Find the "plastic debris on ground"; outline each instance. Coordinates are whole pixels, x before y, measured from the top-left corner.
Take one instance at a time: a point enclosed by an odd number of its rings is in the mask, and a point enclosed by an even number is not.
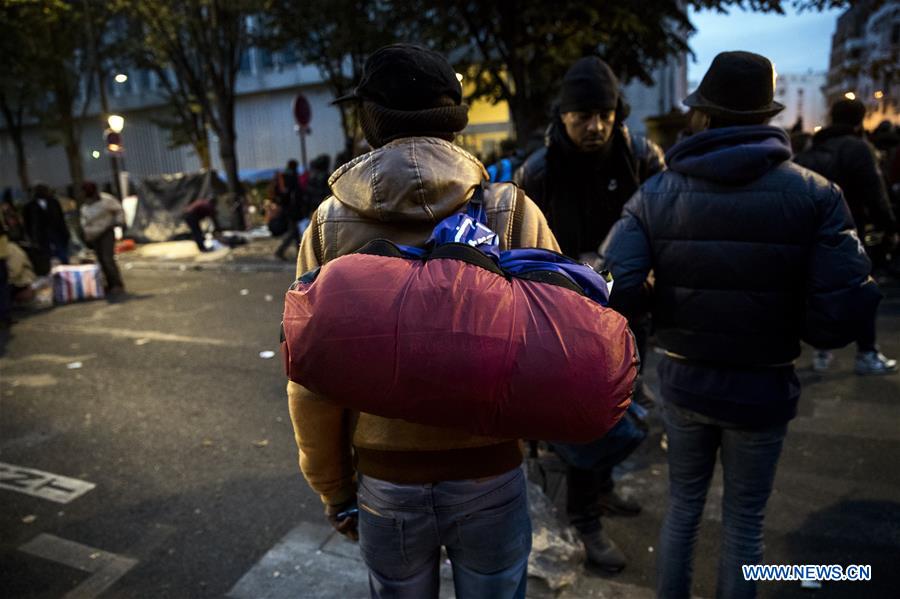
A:
[[[252,444],[256,447],[261,448],[267,447],[269,444],[269,439],[264,439],[255,442]]]
[[[581,575],[585,554],[583,544],[577,538],[573,527],[564,527],[560,522],[555,508],[538,485],[528,482],[528,499],[533,531],[532,540],[533,547],[528,560],[528,575],[543,579],[552,591],[556,591],[566,586],[573,585]]]
[[[134,341],[135,345],[140,346],[150,343],[150,339],[145,338],[141,338]]]
[[[249,289],[241,289],[240,291],[240,295],[243,296],[249,295],[250,292]]]
[[[259,357],[263,359],[269,359],[273,358],[276,354],[272,351],[270,350],[267,350],[259,352]]]
[[[265,294],[264,298],[266,302],[270,302],[273,301],[273,296],[269,294]]]
[[[820,581],[812,580],[802,580],[801,583],[801,588],[808,589],[821,589],[822,585]]]
[[[76,369],[81,369],[83,365],[83,363],[79,361],[75,361],[67,364],[67,369],[73,370]]]
[[[38,516],[34,515],[27,515],[21,519],[22,522],[26,524],[30,524],[35,522]]]

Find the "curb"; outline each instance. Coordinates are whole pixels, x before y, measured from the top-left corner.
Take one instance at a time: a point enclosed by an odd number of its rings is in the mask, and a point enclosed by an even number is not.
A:
[[[124,270],[186,271],[235,272],[294,272],[297,267],[293,264],[288,262],[284,263],[264,262],[183,262],[167,261],[163,262],[147,261],[128,261],[121,264]]]

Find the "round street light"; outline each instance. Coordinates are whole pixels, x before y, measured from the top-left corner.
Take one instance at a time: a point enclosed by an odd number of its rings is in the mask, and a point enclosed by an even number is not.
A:
[[[879,91],[874,92],[874,95],[875,99],[882,99],[884,96],[884,92],[879,90]]]
[[[108,123],[109,127],[114,133],[119,133],[124,129],[125,120],[123,116],[113,114],[108,116]]]
[[[114,79],[116,83],[124,83],[128,80],[128,76],[124,73],[120,73],[115,75]]]
[[[844,95],[845,98],[849,100],[855,100],[856,98],[856,94],[853,92],[846,92]]]
[[[91,153],[93,159],[99,159],[101,154],[100,153],[99,151],[95,150]]]

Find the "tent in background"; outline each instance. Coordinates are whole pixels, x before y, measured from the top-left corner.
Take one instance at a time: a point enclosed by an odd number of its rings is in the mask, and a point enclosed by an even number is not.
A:
[[[137,190],[138,201],[133,223],[126,234],[140,242],[167,241],[180,234],[187,234],[189,230],[183,220],[182,212],[186,206],[196,199],[203,197],[215,198],[217,208],[217,219],[221,227],[226,230],[235,228],[235,216],[231,204],[232,200],[225,183],[212,171],[187,174],[182,173],[149,177],[143,180]]]

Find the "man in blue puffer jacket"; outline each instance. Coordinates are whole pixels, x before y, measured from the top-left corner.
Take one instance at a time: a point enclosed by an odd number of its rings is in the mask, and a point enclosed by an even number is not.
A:
[[[690,597],[693,552],[703,508],[719,450],[724,471],[723,530],[717,597],[755,597],[755,584],[744,580],[741,565],[761,563],[763,518],[789,419],[794,418],[801,388],[792,364],[801,352],[800,339],[815,346],[838,347],[853,341],[859,321],[871,316],[881,296],[869,275],[870,263],[857,238],[850,213],[838,187],[791,162],[791,144],[785,131],[765,124],[784,107],[774,101],[773,67],[767,58],[747,52],[728,52],[717,55],[697,90],[686,99],[693,135],[673,147],[666,156],[668,170],[649,179],[628,203],[601,250],[615,279],[610,305],[626,313],[651,310],[659,344],[668,351],[658,367],[668,442],[670,489],[669,508],[662,528],[658,561],[659,597]]]

